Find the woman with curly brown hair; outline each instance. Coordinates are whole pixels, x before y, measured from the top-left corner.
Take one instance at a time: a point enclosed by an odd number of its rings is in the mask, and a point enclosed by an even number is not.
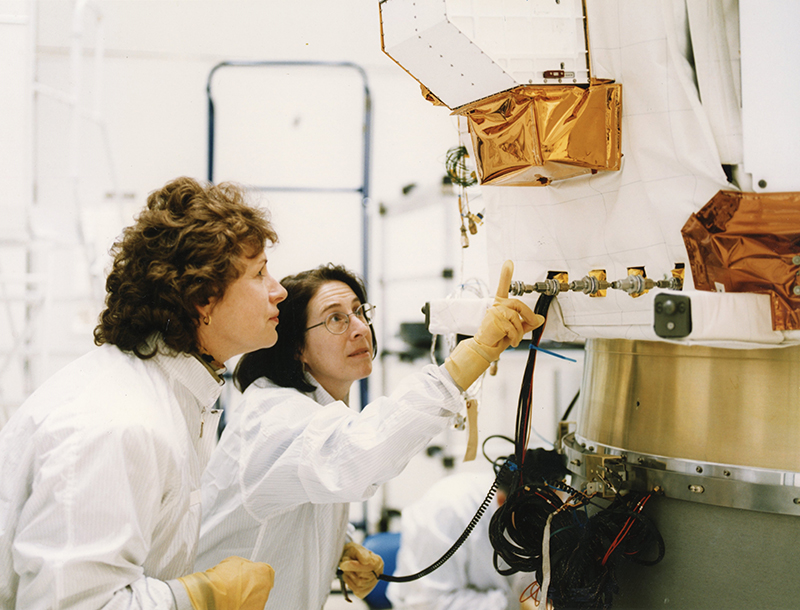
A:
[[[267,273],[265,247],[278,239],[263,212],[246,204],[243,190],[233,184],[211,185],[180,177],[149,196],[146,207],[113,247],[114,262],[106,284],[106,307],[93,334],[98,348],[69,365],[44,383],[17,411],[0,432],[0,461],[5,467],[0,483],[0,607],[97,609],[126,608],[263,609],[273,582],[272,567],[232,556],[205,572],[192,574],[200,522],[200,477],[214,444],[219,412],[212,409],[221,391],[224,362],[238,354],[273,345],[277,339],[278,305],[287,292]]]

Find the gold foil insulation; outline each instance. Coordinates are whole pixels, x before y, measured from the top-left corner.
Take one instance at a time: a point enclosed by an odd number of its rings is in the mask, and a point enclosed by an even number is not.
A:
[[[420,89],[423,96],[425,100],[431,103],[435,106],[446,106],[439,98],[424,85],[420,83]]]
[[[532,186],[547,185],[552,181],[598,170],[619,170],[621,162],[621,84],[595,80],[589,87],[551,85],[518,87],[458,108],[453,113],[467,118],[481,184]]]
[[[696,290],[765,293],[771,296],[772,325],[774,330],[800,330],[800,211],[800,193],[744,193],[733,191],[720,191],[699,211],[691,216],[682,229]]]

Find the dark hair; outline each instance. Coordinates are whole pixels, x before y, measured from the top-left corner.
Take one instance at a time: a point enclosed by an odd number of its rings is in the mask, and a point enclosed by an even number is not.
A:
[[[241,256],[249,258],[263,250],[268,242],[275,244],[277,237],[264,211],[250,206],[245,201],[244,188],[231,183],[215,185],[181,177],[150,194],[145,208],[112,247],[113,267],[107,279],[105,308],[94,331],[94,341],[97,345],[112,344],[143,359],[151,358],[157,350],[147,352],[146,339],[155,332],[160,332],[166,345],[177,352],[192,353],[198,350],[196,331],[199,320],[198,306],[206,305],[212,297],[221,297],[230,283],[239,277],[244,270],[237,265]]]
[[[316,389],[305,380],[302,362],[298,359],[305,345],[306,329],[308,325],[308,304],[323,284],[333,281],[339,281],[349,286],[362,304],[367,302],[366,289],[362,280],[355,274],[342,266],[330,264],[283,278],[281,283],[288,293],[287,298],[278,305],[279,311],[278,340],[273,347],[261,349],[244,355],[237,364],[233,376],[236,387],[243,392],[252,382],[261,377],[266,377],[279,386],[295,388],[302,392],[311,392]],[[370,324],[373,344],[373,358],[377,351],[377,343],[374,330]]]

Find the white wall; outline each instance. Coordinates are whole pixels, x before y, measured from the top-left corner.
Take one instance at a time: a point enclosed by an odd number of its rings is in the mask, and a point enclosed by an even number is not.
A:
[[[446,109],[424,102],[416,82],[381,51],[377,0],[222,1],[118,0],[83,5],[59,0],[0,3],[0,9],[27,16],[36,43],[34,73],[40,92],[31,103],[33,160],[28,165],[33,176],[31,261],[21,256],[13,262],[18,272],[43,273],[42,297],[29,321],[34,351],[29,354],[34,387],[59,368],[91,347],[91,332],[101,307],[108,249],[121,228],[130,223],[150,192],[180,174],[205,179],[207,159],[207,79],[212,68],[223,60],[352,62],[365,69],[372,98],[370,295],[378,305],[380,346],[396,350],[404,347],[395,334],[401,321],[423,321],[420,309],[426,300],[452,294],[461,278],[487,279],[485,227],[472,237],[469,250],[459,248],[457,200],[440,189],[447,149],[459,144],[457,124]],[[352,187],[360,185],[363,84],[355,71],[321,68],[223,70],[214,77],[218,144],[216,181],[233,180],[264,186]],[[277,278],[331,260],[361,270],[361,202],[359,194],[262,193],[258,200],[270,210],[281,241],[270,256],[270,270]],[[486,406],[481,439],[491,431],[512,436],[520,363],[500,369],[517,372],[487,382]],[[425,363],[402,364],[389,356],[384,376],[379,360],[371,382],[373,396],[392,389],[404,375]],[[399,481],[388,493],[399,508],[441,474],[420,458],[425,477]],[[449,452],[463,451],[461,431],[441,440]],[[82,33],[80,61],[71,64],[70,46],[74,33]],[[24,226],[24,197],[10,206],[10,217]],[[63,98],[78,90],[80,119]],[[104,48],[104,60],[96,64],[92,52],[99,41]],[[440,278],[445,267],[455,269],[454,281]],[[403,185],[418,184],[409,196],[400,195]],[[471,204],[473,213],[483,209],[478,197]],[[390,211],[385,217],[377,213],[380,203]],[[3,319],[2,333],[12,327]]]
[[[33,387],[91,345],[91,332],[101,305],[108,246],[144,203],[148,193],[176,176],[207,177],[207,80],[212,67],[225,60],[353,62],[366,70],[372,101],[371,210],[382,200],[398,197],[403,184],[437,183],[443,174],[445,150],[457,143],[457,131],[446,110],[425,103],[415,82],[381,51],[377,2],[367,0],[275,2],[135,0],[83,3],[54,0],[30,1],[0,2],[0,11],[27,21],[36,43],[33,71],[39,92],[27,110],[33,115],[33,160],[27,164],[33,177],[32,231],[37,240],[29,263],[22,255],[12,271],[46,274],[42,298],[33,317]],[[232,179],[254,184],[326,187],[361,185],[363,85],[355,72],[334,73],[325,69],[286,69],[245,76],[229,71],[218,73],[214,83],[218,106],[218,181]],[[271,256],[271,271],[277,278],[332,259],[361,270],[361,198],[359,194],[265,194],[258,199],[271,210],[281,242]],[[3,226],[26,225],[24,198],[15,198]],[[80,60],[72,64],[70,54],[75,32],[80,34]],[[6,153],[24,162],[23,145],[6,143]],[[73,131],[74,107],[64,101],[77,90],[80,114]],[[421,229],[412,240],[421,245],[440,236]],[[25,118],[3,97],[4,108],[15,123]],[[104,48],[104,60],[97,65],[92,54],[98,41]],[[12,328],[3,319],[1,332],[8,337]]]
[[[0,76],[0,110],[0,132],[3,144],[0,148],[0,181],[3,185],[3,194],[0,198],[0,289],[0,425],[3,421],[2,413],[14,405],[31,390],[31,381],[24,367],[22,358],[10,358],[11,354],[27,348],[24,332],[28,296],[23,271],[25,267],[27,250],[27,212],[30,199],[32,139],[30,111],[32,54],[31,26],[28,16],[19,12],[20,3],[8,6],[0,5]]]

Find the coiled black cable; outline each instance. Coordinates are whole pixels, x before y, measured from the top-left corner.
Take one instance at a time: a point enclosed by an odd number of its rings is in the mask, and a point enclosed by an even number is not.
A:
[[[537,572],[541,567],[542,558],[541,551],[544,530],[549,516],[562,505],[560,498],[549,488],[544,485],[525,485],[510,493],[506,501],[493,515],[489,527],[489,537],[494,550],[494,566],[496,571],[504,576],[519,572]],[[508,567],[501,567],[499,559],[502,559]]]
[[[497,490],[498,482],[502,475],[502,471],[497,475],[484,500],[477,510],[472,519],[460,536],[445,554],[432,564],[426,568],[414,574],[403,576],[396,576],[385,574],[381,574],[378,578],[385,581],[402,583],[414,581],[427,575],[439,568],[443,564],[457,551],[474,529],[481,518],[486,511],[494,496]]]
[[[460,145],[447,150],[445,165],[447,174],[455,185],[467,188],[476,185],[478,181],[474,171],[470,170],[467,166],[465,159],[469,157],[466,146]]]

